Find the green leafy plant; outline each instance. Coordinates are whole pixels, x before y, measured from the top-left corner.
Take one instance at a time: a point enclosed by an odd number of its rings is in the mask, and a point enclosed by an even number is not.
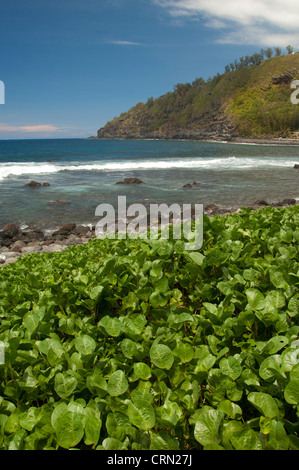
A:
[[[186,252],[181,240],[94,240],[85,245],[72,247],[61,253],[27,255],[0,270],[0,338],[5,348],[5,364],[0,364],[0,449],[46,450],[51,449],[155,450],[215,449],[238,450],[299,450],[299,315],[298,206],[282,209],[268,207],[254,212],[244,208],[238,214],[221,217],[204,217],[204,243],[200,252]]]

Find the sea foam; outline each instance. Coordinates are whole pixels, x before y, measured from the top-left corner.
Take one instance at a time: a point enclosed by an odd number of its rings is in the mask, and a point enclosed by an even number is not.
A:
[[[111,161],[100,161],[87,163],[71,162],[69,164],[25,162],[19,163],[8,163],[0,164],[0,180],[17,177],[23,175],[43,175],[65,171],[103,171],[107,172],[120,171],[149,170],[186,169],[193,169],[228,170],[247,169],[271,167],[288,167],[292,168],[294,165],[294,160],[276,159],[264,157],[260,158],[251,158],[230,156],[232,157],[207,158],[209,157],[189,158],[173,158],[161,159],[157,158],[144,160],[140,159],[133,160]]]

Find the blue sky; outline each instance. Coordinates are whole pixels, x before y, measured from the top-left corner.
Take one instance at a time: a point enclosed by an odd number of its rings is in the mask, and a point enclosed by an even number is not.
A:
[[[299,44],[299,0],[84,0],[11,0],[1,4],[0,31],[0,79],[5,85],[5,104],[0,104],[0,139],[88,137],[93,134],[109,120],[141,101],[146,101],[150,96],[157,97],[171,90],[176,83],[192,82],[197,77],[207,78],[218,73],[223,73],[225,65],[242,56],[256,52],[268,46],[285,46],[291,43],[297,51]]]

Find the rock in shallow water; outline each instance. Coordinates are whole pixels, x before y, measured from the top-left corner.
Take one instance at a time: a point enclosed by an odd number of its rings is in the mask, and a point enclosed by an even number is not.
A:
[[[49,201],[49,204],[54,205],[63,205],[70,204],[70,202],[62,200],[52,200],[54,201]]]
[[[35,181],[31,181],[31,182],[24,185],[27,187],[40,187],[41,185],[41,183]]]
[[[31,181],[31,182],[24,185],[27,187],[42,187],[40,186],[46,187],[51,185],[47,182],[42,183],[35,181]]]
[[[129,177],[131,178],[126,178],[122,181],[117,182],[116,184],[124,184],[128,185],[141,184],[145,184],[140,179],[133,177]]]
[[[199,187],[199,182],[198,184],[195,180],[192,184],[190,183],[186,184],[181,188],[184,189],[191,189]]]

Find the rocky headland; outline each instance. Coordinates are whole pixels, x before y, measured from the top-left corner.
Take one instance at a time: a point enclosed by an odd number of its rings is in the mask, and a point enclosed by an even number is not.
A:
[[[201,78],[197,78],[191,83],[180,83],[175,85],[173,91],[156,98],[149,98],[145,103],[138,103],[126,112],[108,122],[98,130],[95,139],[136,139],[191,140],[209,140],[235,142],[253,141],[258,143],[295,144],[299,144],[299,105],[294,105],[291,99],[293,87],[291,88],[292,81],[298,79],[299,73],[299,53],[262,60],[259,64],[238,68],[215,76],[206,81]]]

